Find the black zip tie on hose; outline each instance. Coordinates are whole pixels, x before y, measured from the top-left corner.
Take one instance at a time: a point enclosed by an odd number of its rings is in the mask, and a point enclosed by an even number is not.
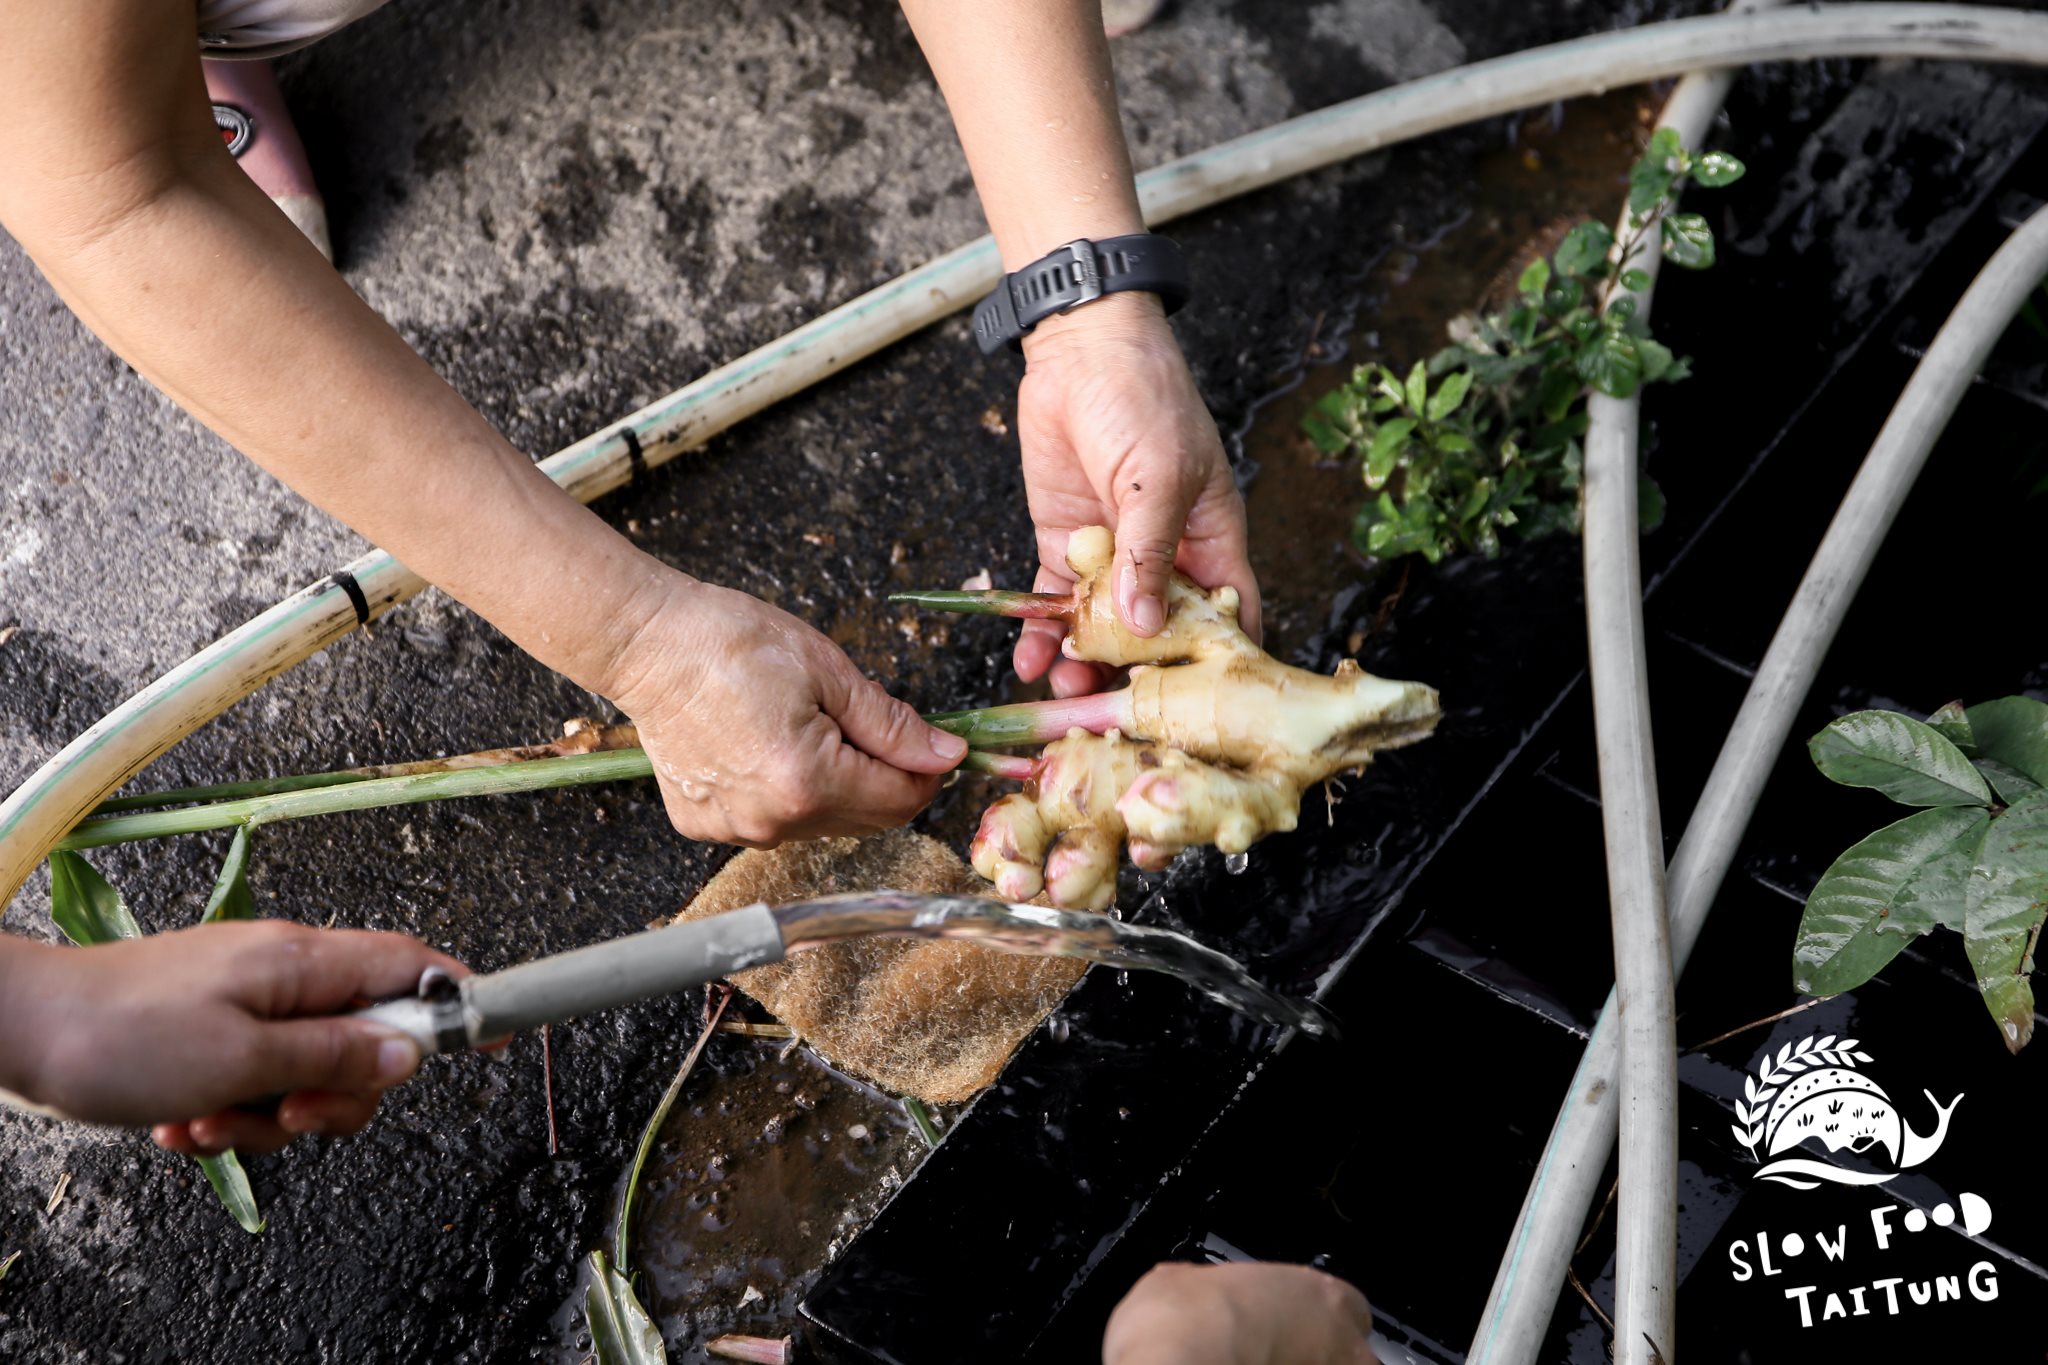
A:
[[[354,575],[345,569],[332,574],[327,582],[345,592],[353,607],[358,628],[367,626],[371,619],[371,612],[366,596]]]
[[[626,445],[630,469],[629,484],[636,485],[648,472],[648,466],[642,445],[636,431],[630,427],[621,427],[618,433]]]

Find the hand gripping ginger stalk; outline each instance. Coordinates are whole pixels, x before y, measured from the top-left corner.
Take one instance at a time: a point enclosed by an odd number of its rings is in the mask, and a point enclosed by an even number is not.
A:
[[[966,737],[977,750],[1045,743],[1038,760],[978,752],[974,766],[1026,784],[988,810],[970,852],[973,865],[1007,900],[1028,900],[1044,888],[1056,906],[1102,910],[1113,900],[1118,848],[1126,842],[1138,867],[1160,869],[1185,847],[1206,843],[1237,854],[1268,833],[1295,829],[1303,793],[1340,772],[1364,767],[1377,750],[1410,744],[1431,732],[1439,716],[1437,693],[1425,685],[1374,678],[1348,659],[1328,678],[1286,665],[1266,654],[1238,628],[1238,594],[1229,586],[1207,591],[1177,574],[1168,590],[1165,626],[1151,639],[1134,635],[1116,618],[1110,581],[1114,544],[1110,531],[1090,527],[1072,536],[1067,556],[1078,583],[1072,596],[1007,592],[915,593],[891,599],[948,610],[1059,619],[1069,626],[1063,650],[1069,658],[1130,668],[1129,687],[1092,696],[931,716],[932,723]]]

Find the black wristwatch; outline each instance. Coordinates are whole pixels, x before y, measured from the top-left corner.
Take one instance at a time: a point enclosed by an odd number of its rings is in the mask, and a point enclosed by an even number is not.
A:
[[[983,354],[991,354],[1004,345],[1020,350],[1022,336],[1044,319],[1113,292],[1142,291],[1158,293],[1169,315],[1185,303],[1191,290],[1183,252],[1171,239],[1155,234],[1135,234],[1093,241],[1079,240],[1065,245],[1028,266],[1006,275],[974,311],[974,331]]]

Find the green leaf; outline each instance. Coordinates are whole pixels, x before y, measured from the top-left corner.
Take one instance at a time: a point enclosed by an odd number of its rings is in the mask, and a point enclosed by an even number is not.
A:
[[[1557,271],[1568,276],[1581,276],[1589,274],[1604,263],[1614,241],[1612,230],[1602,223],[1587,219],[1569,231],[1554,253]]]
[[[1957,747],[1932,727],[1900,713],[1865,709],[1831,722],[1809,742],[1809,752],[1825,776],[1844,785],[1873,788],[1902,804],[1918,806],[1988,805],[1993,799],[1990,787]]]
[[[1650,337],[1637,337],[1634,342],[1640,362],[1643,382],[1653,382],[1665,378],[1672,368],[1674,357],[1668,347]]]
[[[1916,813],[1879,830],[1852,846],[1829,867],[1809,896],[1796,937],[1793,958],[1793,985],[1802,994],[1830,996],[1862,985],[1886,965],[1910,940],[1939,923],[1959,924],[1963,915],[1970,863],[1989,818],[1984,810],[1964,807],[1940,807]],[[1918,887],[1909,903],[1904,896],[1909,887]]]
[[[1484,509],[1492,496],[1494,482],[1486,477],[1476,481],[1466,495],[1458,510],[1456,518],[1461,523],[1469,521]]]
[[[1466,364],[1472,356],[1486,352],[1473,350],[1462,344],[1454,343],[1444,347],[1430,357],[1427,363],[1428,373],[1433,377]]]
[[[1715,249],[1712,231],[1704,218],[1696,214],[1677,214],[1664,219],[1660,225],[1663,256],[1674,264],[1689,269],[1705,269],[1715,263]]]
[[[1558,315],[1577,307],[1583,301],[1585,291],[1579,280],[1568,276],[1555,282],[1544,298],[1545,308],[1550,315]],[[1604,252],[1595,258],[1593,266],[1598,266],[1604,258]],[[1541,318],[1532,314],[1530,323],[1540,322]],[[1589,223],[1582,226],[1594,227],[1599,225]],[[1612,236],[1610,231],[1608,238],[1610,242]]]
[[[1688,162],[1687,153],[1677,129],[1667,126],[1660,126],[1654,131],[1638,164],[1650,164],[1668,172],[1674,172]]]
[[[1629,175],[1630,184],[1629,209],[1639,219],[1647,218],[1669,195],[1675,178],[1684,165],[1685,151],[1674,129],[1660,128],[1652,136],[1645,150],[1631,168]]]
[[[250,826],[238,827],[201,917],[200,923],[252,919],[254,915],[254,901],[246,880],[250,848]]]
[[[17,1250],[0,1259],[0,1281],[4,1281],[9,1273],[20,1259],[23,1253]]]
[[[1702,154],[1694,161],[1691,171],[1692,179],[1702,187],[1716,188],[1728,185],[1741,178],[1746,171],[1746,166],[1737,158],[1724,152],[1714,151]]]
[[[1624,287],[1633,291],[1641,291],[1648,288],[1651,282],[1649,274],[1641,269],[1632,267],[1622,272],[1621,281]]]
[[[142,931],[120,895],[79,853],[55,850],[50,856],[52,919],[73,943],[86,946],[142,937]]]
[[[1978,755],[1998,761],[2043,786],[2048,786],[2048,705],[2024,696],[2013,696],[1974,705],[1966,711]]]
[[[1637,302],[1632,296],[1622,295],[1612,299],[1602,318],[1611,329],[1617,329],[1634,317],[1637,309]]]
[[[1973,807],[1934,807],[1908,819],[1935,812],[1962,812],[1972,818],[1953,842],[1930,857],[1898,893],[1883,932],[1913,938],[1940,926],[1960,934],[1965,931],[1968,895],[1985,822],[1996,817]]]
[[[1960,701],[1952,701],[1939,708],[1927,718],[1927,724],[1955,744],[1966,756],[1975,757],[1977,751],[1973,734],[1965,709]]]
[[[1473,377],[1469,372],[1460,371],[1450,375],[1430,398],[1426,410],[1426,417],[1433,422],[1442,421],[1457,409],[1466,396],[1472,385]]]
[[[1543,371],[1538,381],[1537,404],[1540,412],[1548,422],[1556,423],[1562,420],[1581,392],[1582,383],[1573,368],[1558,366]]]
[[[1517,289],[1522,295],[1540,299],[1548,285],[1551,275],[1551,266],[1547,259],[1539,257],[1527,265],[1518,278]]]
[[[2016,1053],[2032,1036],[2034,1005],[2029,975],[2033,968],[2031,949],[2048,908],[2048,790],[2023,798],[1988,825],[1979,844],[1976,873],[1970,879],[1966,913],[1965,946],[1979,989],[2010,1050]]]
[[[1478,447],[1468,436],[1456,431],[1447,431],[1438,434],[1433,440],[1438,450],[1449,453],[1477,453]]]
[[[235,1152],[230,1150],[216,1156],[195,1158],[220,1200],[244,1231],[252,1235],[263,1233],[268,1223],[261,1216],[249,1180]]]
[[[1340,454],[1351,445],[1350,438],[1324,419],[1311,415],[1303,418],[1302,427],[1304,433],[1318,452],[1326,456]]]
[[[596,1365],[666,1365],[665,1346],[657,1327],[638,1301],[630,1283],[619,1272],[608,1265],[603,1251],[592,1251],[588,1263],[591,1280],[585,1291],[585,1308]]]
[[[1401,418],[1383,424],[1375,434],[1366,455],[1364,478],[1369,489],[1378,489],[1387,481],[1418,422],[1413,418]]]
[[[1424,414],[1428,393],[1428,379],[1426,363],[1418,361],[1411,369],[1406,379],[1404,394],[1406,403],[1409,409],[1418,415]]]
[[[1626,399],[1635,393],[1641,378],[1641,364],[1633,338],[1615,333],[1604,333],[1590,344],[1577,360],[1577,373],[1588,383],[1601,392],[1615,398]]]
[[[1995,759],[1979,758],[1971,760],[1975,767],[1982,773],[2000,801],[2009,805],[2043,788],[2030,778]]]

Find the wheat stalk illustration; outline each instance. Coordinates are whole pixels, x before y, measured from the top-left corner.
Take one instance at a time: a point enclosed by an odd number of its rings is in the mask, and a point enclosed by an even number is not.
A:
[[[1816,1066],[1852,1067],[1873,1060],[1869,1054],[1857,1050],[1859,1039],[1830,1036],[1812,1037],[1782,1046],[1774,1058],[1767,1050],[1756,1074],[1745,1076],[1744,1099],[1735,1103],[1736,1124],[1730,1126],[1734,1134],[1758,1162],[1757,1146],[1763,1139],[1770,1106],[1784,1084],[1798,1074]]]

